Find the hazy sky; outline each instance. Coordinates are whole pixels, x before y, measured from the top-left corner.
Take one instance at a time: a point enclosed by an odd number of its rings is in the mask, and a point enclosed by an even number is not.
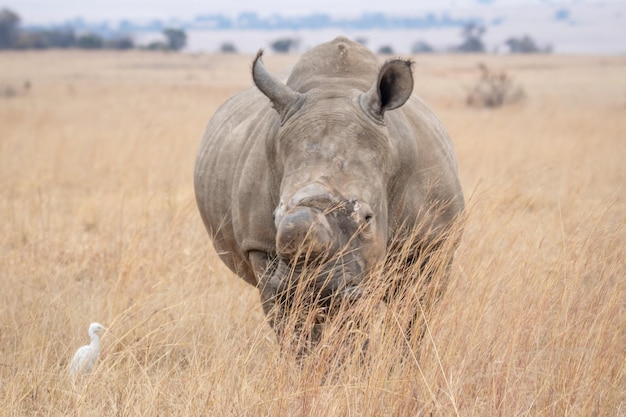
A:
[[[229,0],[219,1],[185,0],[0,0],[0,7],[7,7],[18,13],[25,24],[60,22],[77,17],[81,17],[89,21],[118,20],[125,18],[140,20],[156,18],[171,18],[190,19],[199,14],[210,14],[215,13],[234,14],[244,11],[255,11],[261,13],[301,14],[316,11],[339,15],[358,14],[367,11],[382,11],[390,13],[416,13],[441,9],[449,9],[470,7],[505,6],[516,4],[546,3],[553,4],[589,3],[595,0],[393,0],[389,1],[373,0]],[[626,4],[626,0],[608,0],[608,2],[622,2]]]

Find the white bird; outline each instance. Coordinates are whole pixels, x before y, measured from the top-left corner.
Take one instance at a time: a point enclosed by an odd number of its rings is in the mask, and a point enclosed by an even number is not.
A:
[[[100,339],[98,333],[99,332],[107,330],[100,324],[95,322],[90,324],[88,332],[91,339],[91,344],[80,347],[75,353],[72,359],[69,370],[71,376],[78,376],[76,375],[89,372],[93,366],[100,352]]]

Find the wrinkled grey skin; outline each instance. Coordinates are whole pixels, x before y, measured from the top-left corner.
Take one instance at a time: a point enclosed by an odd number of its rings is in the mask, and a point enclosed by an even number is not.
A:
[[[319,272],[310,289],[314,294],[359,297],[357,287],[371,267],[389,255],[391,239],[403,236],[420,225],[419,236],[424,245],[431,245],[441,239],[446,229],[464,209],[464,200],[457,174],[456,159],[450,140],[441,123],[427,106],[413,94],[413,79],[410,61],[390,60],[381,67],[376,57],[366,48],[342,36],[304,54],[292,70],[286,84],[266,71],[258,54],[253,64],[253,79],[256,86],[232,97],[216,111],[205,132],[195,166],[195,192],[200,213],[218,254],[227,266],[246,281],[259,288],[264,308],[276,330],[281,319],[271,313],[278,302],[288,301],[290,287],[297,281],[304,266],[315,266]]]

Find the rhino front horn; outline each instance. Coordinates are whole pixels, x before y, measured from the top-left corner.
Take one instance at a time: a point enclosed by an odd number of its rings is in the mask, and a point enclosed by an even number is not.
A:
[[[281,125],[294,113],[302,106],[305,100],[305,95],[298,92],[292,89],[277,78],[267,71],[262,62],[261,58],[264,50],[260,49],[257,54],[253,63],[252,70],[253,79],[255,84],[260,91],[271,100],[273,107],[281,117]]]
[[[328,255],[332,247],[332,237],[330,231],[330,226],[324,216],[316,213],[316,210],[306,207],[302,207],[283,217],[278,227],[276,240],[277,252],[283,258],[292,260],[303,255],[315,257]]]

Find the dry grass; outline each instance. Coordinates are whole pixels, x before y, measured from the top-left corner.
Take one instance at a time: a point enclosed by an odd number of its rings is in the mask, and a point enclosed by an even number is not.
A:
[[[195,208],[192,186],[193,161],[204,126],[217,106],[236,91],[249,85],[249,56],[190,56],[144,53],[29,52],[0,54],[0,84],[21,86],[28,80],[32,88],[24,94],[0,98],[0,409],[1,415],[127,415],[131,416],[184,415],[307,415],[626,416],[626,136],[626,62],[625,58],[544,56],[503,57],[441,56],[418,57],[415,90],[436,109],[456,142],[463,184],[468,196],[468,220],[446,293],[428,319],[428,328],[422,345],[406,346],[401,331],[406,302],[376,313],[367,355],[336,341],[348,332],[355,340],[363,336],[352,329],[340,329],[299,366],[279,349],[261,311],[257,291],[233,276],[215,257]],[[526,89],[526,102],[494,111],[465,108],[463,88],[475,79],[479,60],[496,69],[505,69]],[[73,350],[87,341],[87,327],[92,320],[108,326],[96,372],[74,385],[65,377]],[[294,62],[295,57],[267,57],[267,65],[274,71]]]

